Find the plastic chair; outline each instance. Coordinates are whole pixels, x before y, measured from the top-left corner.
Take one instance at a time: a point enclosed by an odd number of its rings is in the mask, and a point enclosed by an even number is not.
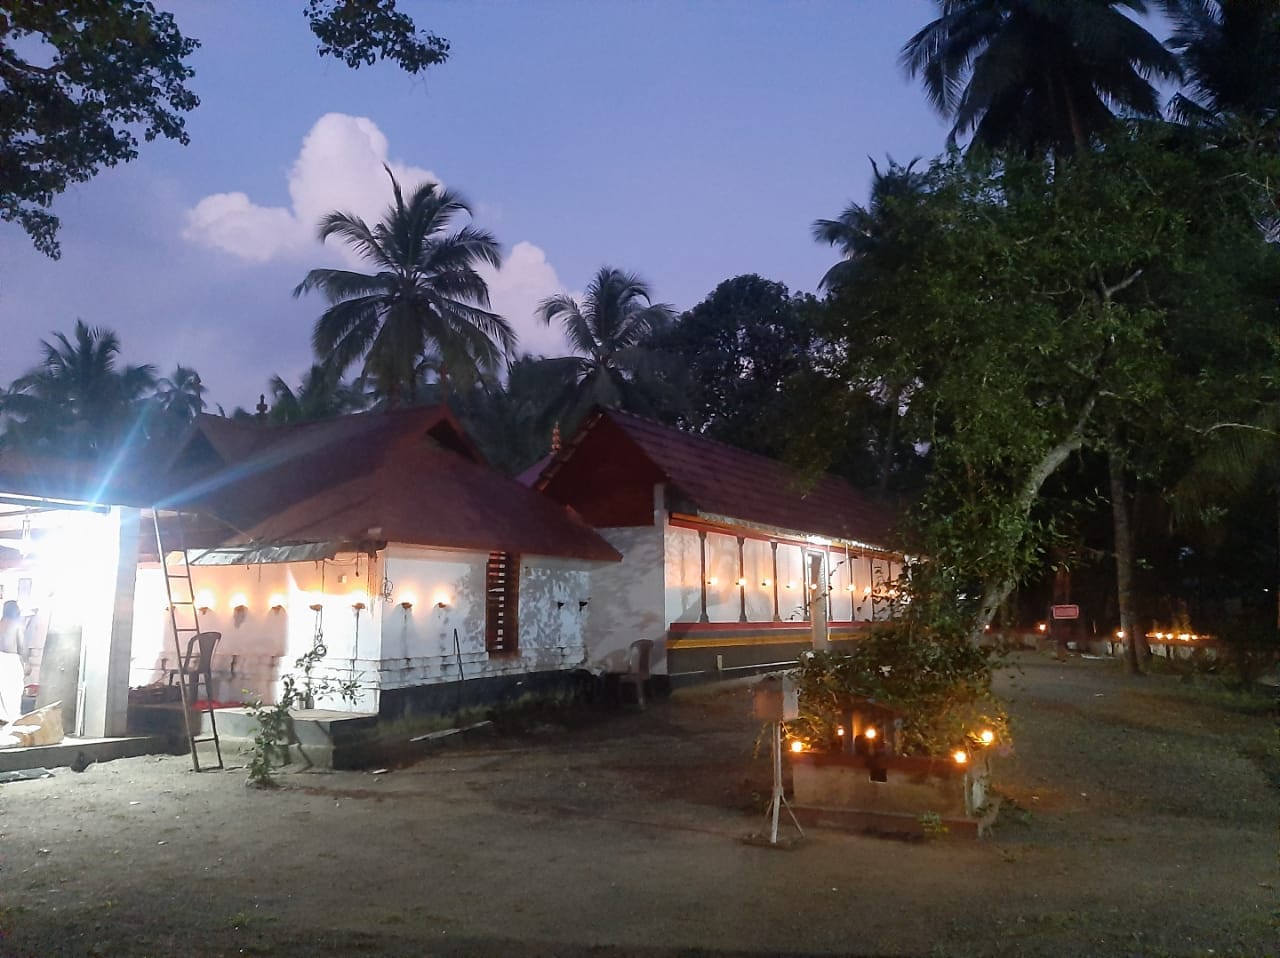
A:
[[[641,710],[646,709],[645,684],[650,676],[651,657],[654,641],[650,639],[641,639],[632,643],[628,650],[627,659],[627,671],[618,676],[619,688],[629,685],[634,687],[638,706]]]
[[[187,704],[190,708],[199,700],[199,687],[202,678],[204,683],[206,696],[212,701],[212,690],[211,665],[214,649],[222,637],[220,632],[199,632],[189,640],[186,652],[180,659],[180,667],[169,672],[169,684],[173,684],[175,676],[180,676],[189,689]]]

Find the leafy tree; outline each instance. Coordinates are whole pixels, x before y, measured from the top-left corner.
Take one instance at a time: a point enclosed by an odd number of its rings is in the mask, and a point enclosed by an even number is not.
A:
[[[821,306],[812,296],[792,295],[785,285],[748,274],[723,281],[705,299],[651,339],[651,348],[682,360],[685,401],[675,420],[683,427],[733,445],[776,458],[786,455],[790,437],[791,402],[799,377],[820,373],[826,359],[814,316]]]
[[[366,407],[366,398],[358,386],[345,383],[332,367],[325,364],[313,364],[303,376],[297,390],[291,388],[281,376],[274,376],[269,384],[272,400],[268,416],[271,421],[278,423],[290,423],[323,419],[361,410]]]
[[[69,184],[88,180],[100,170],[137,157],[139,131],[149,141],[161,136],[187,143],[182,114],[198,106],[198,99],[185,85],[194,72],[183,62],[199,45],[181,34],[170,13],[157,12],[152,3],[141,0],[59,0],[55,2],[9,2],[0,13],[0,219],[21,224],[41,253],[58,258],[57,218],[46,210]]]
[[[43,358],[40,364],[15,381],[1,403],[8,422],[5,438],[7,443],[61,454],[98,457],[114,451],[142,417],[142,400],[151,394],[156,382],[154,368],[149,365],[119,365],[120,341],[114,332],[77,321],[71,338],[58,332],[52,342],[42,341]]]
[[[59,219],[48,211],[56,197],[72,184],[88,180],[104,168],[137,158],[139,133],[148,141],[161,137],[188,143],[183,115],[200,104],[187,85],[194,73],[186,61],[200,44],[182,34],[171,13],[158,11],[150,0],[15,0],[0,5],[0,220],[19,223],[38,250],[55,259],[61,254],[57,238]],[[308,0],[305,12],[322,56],[336,56],[353,68],[385,57],[412,74],[447,58],[449,46],[446,40],[416,30],[411,19],[396,9],[396,0]]]
[[[549,453],[557,420],[552,404],[558,395],[557,388],[563,386],[562,369],[556,368],[556,360],[522,355],[511,362],[505,379],[480,382],[457,397],[460,417],[491,465],[508,474],[517,474]]]
[[[369,273],[330,268],[312,269],[294,291],[296,297],[315,290],[321,292],[330,305],[315,323],[312,339],[315,350],[339,375],[360,359],[377,393],[393,405],[417,402],[420,364],[434,352],[441,365],[441,381],[447,383],[450,376],[469,382],[482,373],[496,373],[502,359],[513,351],[517,337],[505,319],[489,311],[488,287],[475,268],[482,263],[501,266],[500,246],[489,232],[469,226],[448,233],[452,220],[472,210],[459,195],[434,183],[423,183],[406,198],[388,169],[395,199],[381,221],[371,226],[353,213],[333,212],[323,218],[317,231],[322,242],[336,235],[373,268]]]
[[[911,430],[930,449],[931,467],[912,550],[930,558],[918,572],[921,603],[933,603],[940,621],[955,616],[980,629],[1055,539],[1055,517],[1042,509],[1045,483],[1084,448],[1118,452],[1126,464],[1138,466],[1172,436],[1200,436],[1235,420],[1269,395],[1276,352],[1276,298],[1259,295],[1259,276],[1276,276],[1276,250],[1267,247],[1251,224],[1260,207],[1273,200],[1257,187],[1268,176],[1257,158],[1239,152],[1180,148],[1168,138],[1132,135],[1109,140],[1104,149],[1053,167],[1043,161],[944,159],[930,168],[923,202],[913,211],[915,241],[900,262],[852,277],[840,301],[850,333],[850,380],[883,366],[919,385],[910,409]],[[893,312],[878,308],[889,296],[899,301]]]
[[[634,274],[604,265],[589,284],[581,302],[564,293],[541,301],[536,315],[545,324],[560,323],[575,355],[548,360],[544,369],[560,383],[549,407],[567,429],[577,424],[592,406],[600,405],[653,416],[673,399],[664,375],[665,359],[646,343],[673,320],[673,311],[669,305],[654,303],[649,285]]]
[[[417,30],[411,18],[396,9],[396,0],[308,0],[306,14],[311,31],[320,40],[319,55],[337,57],[353,69],[376,63],[380,58],[392,60],[408,73],[417,74],[432,65],[445,62],[449,52],[449,41],[432,34]]]
[[[1145,0],[936,0],[941,15],[914,35],[903,48],[901,62],[911,77],[921,76],[929,101],[944,116],[954,121],[951,140],[971,135],[973,144],[988,148],[1008,148],[1033,156],[1049,151],[1065,155],[1084,149],[1111,126],[1116,111],[1147,118],[1160,117],[1159,98],[1151,79],[1172,80],[1180,74],[1176,57],[1123,11],[1145,14],[1149,8]]]

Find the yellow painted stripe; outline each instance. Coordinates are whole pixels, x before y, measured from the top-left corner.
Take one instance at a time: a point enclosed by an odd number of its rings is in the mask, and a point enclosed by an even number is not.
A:
[[[747,636],[712,638],[669,638],[667,644],[669,650],[739,647],[749,646],[794,645],[811,645],[811,636],[806,634],[801,636]],[[829,640],[838,641],[854,638],[853,634],[832,634]]]

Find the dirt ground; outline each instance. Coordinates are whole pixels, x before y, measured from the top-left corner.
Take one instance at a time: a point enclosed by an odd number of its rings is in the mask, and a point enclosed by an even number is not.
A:
[[[313,772],[284,775],[277,791],[244,788],[244,769],[195,774],[182,757],[128,759],[0,787],[0,956],[335,955],[445,956],[900,955],[1274,955],[1280,952],[1276,717],[1209,700],[1172,677],[1125,678],[1114,663],[1074,658],[1063,664],[1029,651],[999,680],[1015,722],[1016,752],[996,764],[997,788],[1010,798],[992,837],[980,842],[950,838],[918,843],[816,830],[796,850],[761,849],[739,839],[760,827],[769,774],[745,684],[685,691],[649,708],[466,742],[386,773]]]

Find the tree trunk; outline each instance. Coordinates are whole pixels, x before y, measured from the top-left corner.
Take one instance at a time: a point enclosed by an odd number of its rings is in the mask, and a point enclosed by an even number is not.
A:
[[[1108,450],[1108,461],[1114,532],[1114,550],[1116,565],[1116,585],[1121,627],[1125,637],[1126,661],[1126,671],[1132,675],[1142,674],[1142,665],[1139,655],[1139,648],[1142,638],[1138,633],[1132,607],[1132,573],[1133,551],[1132,535],[1125,495],[1123,464],[1114,449]]]
[[[1046,452],[1043,458],[1027,479],[1020,493],[1018,506],[1022,516],[1028,516],[1034,505],[1044,483],[1067,459],[1071,454],[1079,450],[1083,444],[1084,430],[1097,399],[1096,394],[1088,398],[1076,423],[1067,437]],[[985,587],[971,635],[971,641],[976,642],[980,641],[987,627],[1017,584],[1017,576],[1007,573],[989,582]]]
[[[896,388],[891,392],[889,407],[889,418],[884,447],[881,458],[877,493],[881,500],[886,499],[890,474],[893,464],[902,393],[902,388]]]

